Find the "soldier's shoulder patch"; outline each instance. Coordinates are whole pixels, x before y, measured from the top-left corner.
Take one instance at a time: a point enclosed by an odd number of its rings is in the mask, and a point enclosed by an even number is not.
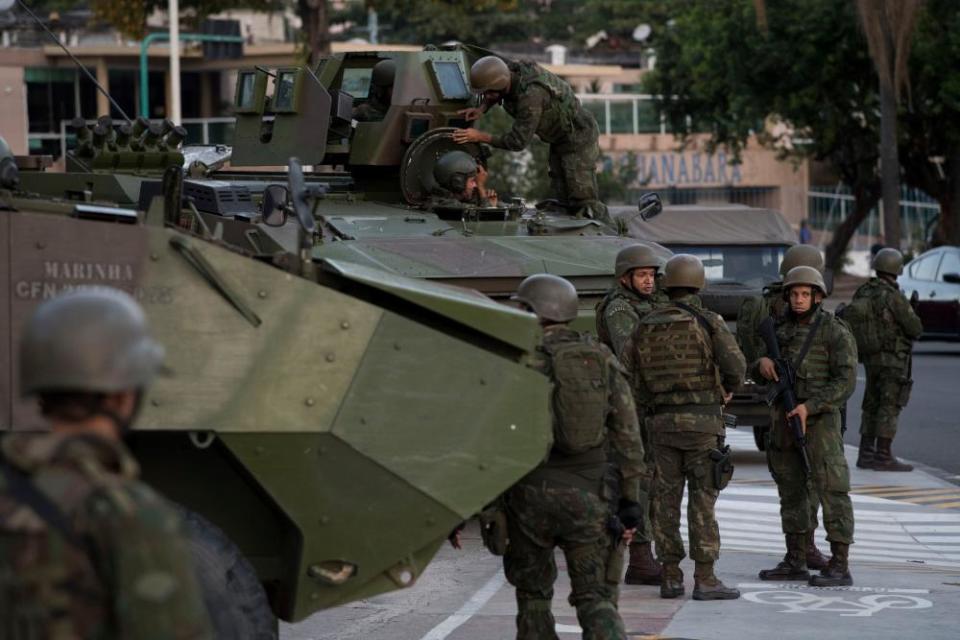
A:
[[[608,317],[620,313],[627,313],[635,315],[632,305],[624,298],[620,296],[618,296],[611,299],[607,305],[605,311],[605,315]]]

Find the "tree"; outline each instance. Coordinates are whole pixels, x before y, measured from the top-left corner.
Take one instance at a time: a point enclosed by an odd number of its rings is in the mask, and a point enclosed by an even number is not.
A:
[[[297,0],[298,12],[301,19],[306,51],[306,60],[311,66],[317,63],[320,58],[330,54],[329,11],[328,0]]]
[[[925,191],[939,202],[941,210],[933,240],[934,244],[960,245],[960,7],[952,0],[928,0],[918,18],[910,61],[911,95],[909,106],[900,113],[900,150],[906,183]]]
[[[338,21],[349,21],[359,26],[365,25],[367,21],[367,8],[372,7],[377,11],[379,27],[382,31],[381,40],[394,43],[439,44],[453,40],[486,45],[492,41],[521,41],[527,39],[535,16],[532,12],[522,8],[520,0],[369,0],[365,3],[353,3],[336,16]]]
[[[901,240],[899,200],[900,196],[900,165],[897,140],[897,108],[900,97],[908,82],[908,60],[914,24],[922,0],[856,0],[857,10],[880,81],[881,123],[880,149],[883,210],[885,245],[899,248]]]
[[[108,23],[126,36],[133,39],[142,39],[146,33],[146,18],[156,10],[166,11],[168,4],[167,0],[90,0],[89,4],[95,18]],[[245,8],[266,11],[274,9],[281,3],[277,0],[179,0],[180,18],[192,29],[199,27],[199,23],[210,15],[230,9]]]
[[[826,251],[827,266],[840,269],[848,241],[879,199],[880,187],[877,171],[879,122],[876,74],[865,47],[852,3],[829,0],[783,0],[760,21],[754,0],[696,0],[683,5],[658,41],[656,70],[647,78],[647,90],[662,97],[657,101],[673,130],[687,143],[695,133],[707,133],[709,150],[723,144],[737,159],[750,137],[778,151],[780,158],[799,160],[809,158],[830,164],[851,189],[854,197],[853,211],[835,230]]]

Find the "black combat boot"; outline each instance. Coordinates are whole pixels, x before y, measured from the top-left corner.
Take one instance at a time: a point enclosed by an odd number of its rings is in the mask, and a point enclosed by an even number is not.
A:
[[[730,600],[739,598],[740,594],[739,590],[725,586],[715,575],[714,570],[714,562],[705,563],[697,562],[695,566],[695,585],[692,597],[695,600]]]
[[[661,585],[662,566],[654,558],[651,550],[652,542],[630,544],[629,550],[629,563],[624,580],[625,585]]]
[[[808,534],[785,534],[787,551],[783,560],[772,569],[759,571],[759,579],[766,581],[806,581],[811,578],[806,563],[806,546]]]
[[[877,449],[871,469],[879,471],[908,472],[913,470],[913,466],[899,461],[892,453],[892,438],[881,438],[877,437]]]
[[[819,575],[815,575],[810,578],[809,582],[810,586],[821,587],[849,586],[853,585],[853,580],[849,571],[848,562],[849,545],[837,542],[831,542],[831,546],[832,556],[826,569],[822,570]]]
[[[827,567],[828,563],[828,558],[822,554],[816,545],[814,532],[812,530],[807,536],[805,548],[806,563],[808,570],[813,570],[818,571]]]
[[[661,598],[670,599],[684,595],[685,591],[683,573],[678,564],[674,563],[664,563],[662,570],[662,581],[660,587],[660,594]]]
[[[876,438],[862,435],[860,441],[858,457],[856,463],[857,468],[866,469],[872,468],[875,460],[875,444]]]

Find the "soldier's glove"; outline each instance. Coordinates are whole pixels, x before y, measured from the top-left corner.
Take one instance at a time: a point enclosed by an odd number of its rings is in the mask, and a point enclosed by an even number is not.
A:
[[[643,509],[641,503],[623,499],[619,501],[618,517],[623,526],[627,529],[635,529],[639,527],[642,522],[644,515]]]

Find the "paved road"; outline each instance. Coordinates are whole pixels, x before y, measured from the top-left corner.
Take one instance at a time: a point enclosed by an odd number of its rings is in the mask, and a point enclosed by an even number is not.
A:
[[[916,343],[914,351],[913,377],[915,381],[910,402],[902,413],[897,437],[893,448],[897,455],[946,472],[956,480],[960,480],[960,412],[960,342],[929,342]],[[857,390],[848,404],[848,430],[845,440],[856,447],[859,441],[860,406],[863,395],[864,373],[861,365]]]
[[[631,638],[660,637],[744,640],[789,637],[898,638],[955,639],[960,598],[960,496],[944,501],[944,496],[958,495],[957,486],[922,470],[900,475],[858,470],[853,465],[855,449],[848,447],[857,529],[852,555],[853,588],[815,589],[800,583],[772,584],[758,582],[756,571],[774,565],[783,553],[776,490],[770,479],[762,453],[756,451],[749,431],[731,431],[727,437],[735,452],[736,478],[717,504],[723,551],[717,570],[724,580],[741,588],[745,597],[733,602],[696,603],[687,597],[675,600],[660,600],[656,587],[623,587],[619,604]],[[474,528],[467,530],[465,550],[457,552],[445,546],[417,584],[409,589],[318,614],[296,625],[282,625],[281,636],[285,640],[483,640],[513,637],[515,609],[512,590],[505,583],[499,561],[482,550]],[[564,600],[570,588],[563,574],[557,584],[554,606],[560,640],[580,637],[575,616]],[[688,595],[692,589],[692,567],[688,560],[684,564]],[[953,404],[952,415],[958,414],[959,402]],[[827,548],[820,531],[819,544]]]

